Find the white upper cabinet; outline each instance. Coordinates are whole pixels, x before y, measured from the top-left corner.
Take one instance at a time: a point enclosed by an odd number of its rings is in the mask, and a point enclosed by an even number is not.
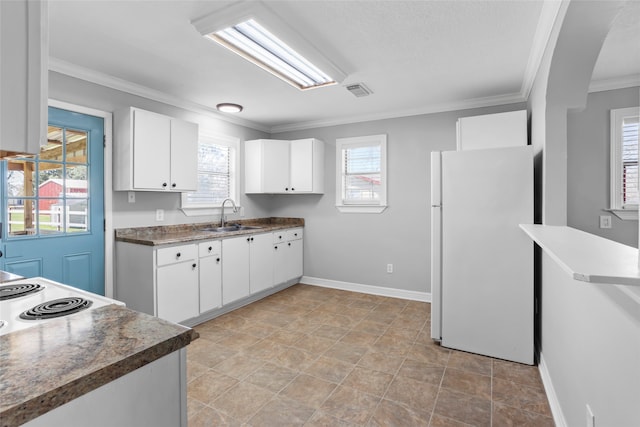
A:
[[[324,145],[322,141],[313,138],[305,139],[291,141],[290,149],[290,179],[292,191],[300,193],[318,193],[320,194],[324,192]]]
[[[198,125],[152,112],[132,107],[115,113],[116,140],[114,146],[114,190],[119,191],[195,191],[197,187],[197,169]]]
[[[528,144],[527,131],[527,110],[521,110],[508,112],[459,118],[456,124],[457,128],[457,151],[469,150],[526,146]]]
[[[47,143],[48,52],[48,22],[47,1],[20,0],[18,1],[0,1],[0,76],[0,135],[0,158],[13,153],[26,154],[38,154],[41,146]]]
[[[324,161],[324,143],[317,139],[310,138],[290,141],[262,139],[245,142],[245,193],[296,194],[323,193]]]

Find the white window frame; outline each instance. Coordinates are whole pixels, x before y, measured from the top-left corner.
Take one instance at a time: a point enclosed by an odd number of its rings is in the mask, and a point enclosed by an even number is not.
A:
[[[610,126],[611,135],[610,139],[611,153],[611,164],[610,168],[611,172],[610,182],[611,186],[610,191],[611,198],[609,211],[616,215],[619,218],[623,220],[638,220],[638,205],[629,205],[623,206],[622,199],[622,123],[625,118],[636,116],[640,116],[640,107],[629,107],[631,108],[612,109]]]
[[[230,196],[240,210],[240,194],[239,190],[240,186],[240,154],[239,150],[240,142],[239,138],[205,130],[200,132],[198,143],[212,143],[217,145],[226,146],[231,148],[231,176],[232,174]],[[221,208],[220,204],[202,205],[204,204],[190,205],[188,201],[188,193],[181,193],[181,209],[186,216],[216,215],[221,213]]]
[[[387,134],[376,135],[336,139],[336,207],[340,213],[381,213],[387,208]],[[381,154],[380,177],[381,180],[379,201],[368,203],[348,204],[343,199],[344,190],[343,167],[343,150],[350,148],[368,146],[377,146],[378,144],[381,148]]]

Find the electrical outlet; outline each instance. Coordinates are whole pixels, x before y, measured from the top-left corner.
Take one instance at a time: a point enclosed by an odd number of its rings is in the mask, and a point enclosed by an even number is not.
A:
[[[135,203],[135,192],[128,192],[128,203]]]
[[[595,417],[589,405],[587,403],[586,408],[586,427],[594,427],[596,426],[595,421]]]
[[[612,217],[608,215],[602,215],[599,217],[600,221],[600,228],[603,229],[608,229],[612,228]]]
[[[244,207],[240,207],[239,209],[239,213],[240,217],[244,217],[245,215]]]
[[[156,212],[156,221],[164,221],[164,210],[162,209],[157,209]]]
[[[387,273],[393,273],[393,264],[387,264]]]

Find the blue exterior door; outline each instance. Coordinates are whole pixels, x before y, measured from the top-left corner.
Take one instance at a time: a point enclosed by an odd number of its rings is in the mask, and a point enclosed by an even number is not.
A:
[[[2,179],[0,193],[2,212],[2,225],[0,269],[27,277],[41,276],[99,294],[104,296],[104,119],[60,109],[49,107],[48,143],[37,156],[17,157],[1,161],[0,168]]]

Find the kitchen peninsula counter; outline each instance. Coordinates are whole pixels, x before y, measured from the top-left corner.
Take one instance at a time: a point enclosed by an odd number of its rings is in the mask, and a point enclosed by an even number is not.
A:
[[[0,426],[5,427],[21,425],[163,357],[181,349],[198,337],[194,330],[116,305],[109,305],[92,310],[87,310],[68,317],[53,319],[43,324],[0,336]]]
[[[266,218],[228,221],[228,224],[239,224],[245,226],[253,226],[261,228],[224,232],[211,232],[202,230],[207,227],[219,227],[219,222],[213,223],[203,223],[150,227],[127,228],[117,229],[115,236],[116,241],[145,245],[154,246],[188,242],[200,240],[213,240],[242,235],[263,233],[283,229],[299,227],[304,227],[304,218],[287,218],[274,217]]]
[[[579,281],[604,284],[621,285],[630,285],[628,291],[635,295],[634,299],[640,300],[640,295],[638,285],[640,285],[640,269],[638,265],[638,249],[570,227],[526,224],[521,224],[520,227],[574,279]]]

